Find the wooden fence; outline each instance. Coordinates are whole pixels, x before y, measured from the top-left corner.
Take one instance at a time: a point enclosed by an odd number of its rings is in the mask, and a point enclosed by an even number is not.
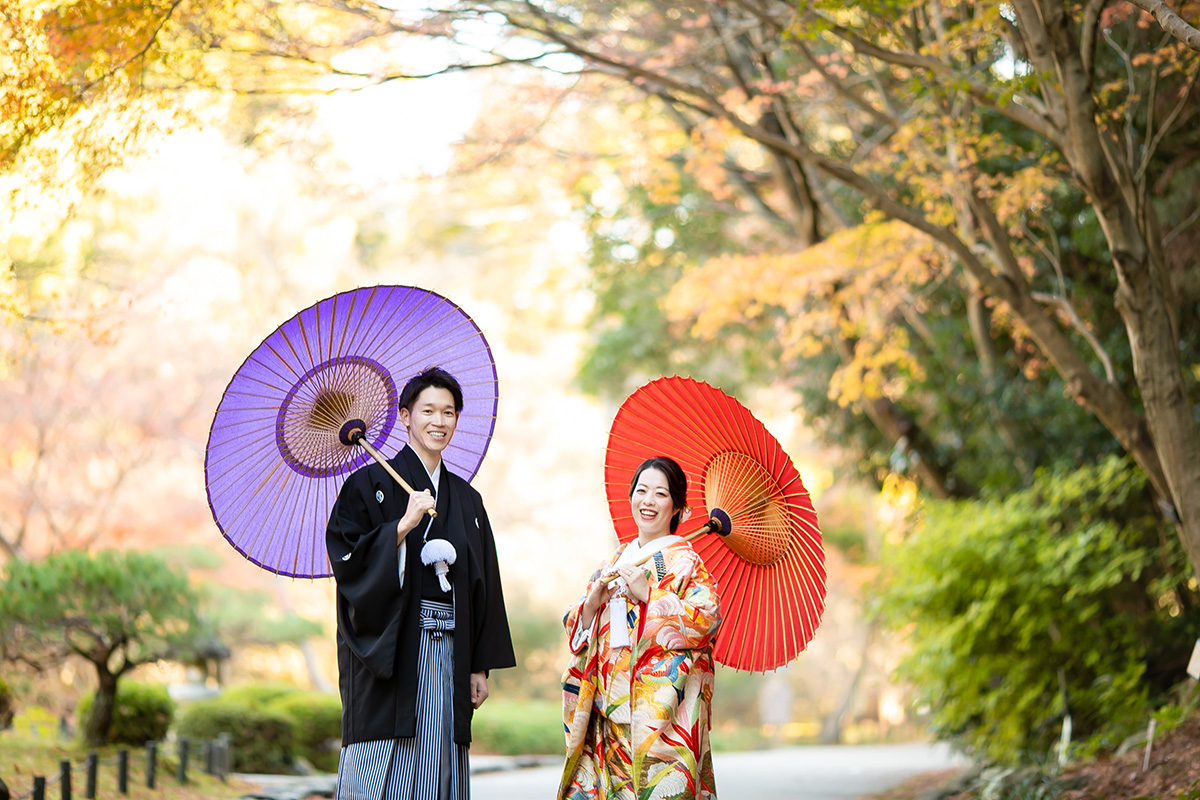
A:
[[[214,740],[193,741],[187,738],[178,738],[176,745],[178,758],[173,778],[180,786],[189,783],[188,773],[190,759],[198,751],[203,760],[200,768],[206,774],[219,777],[223,782],[231,770],[232,758],[230,738],[225,734]],[[115,766],[115,779],[117,790],[122,795],[129,795],[129,749],[119,749],[114,758],[100,759],[95,752],[89,753],[82,764],[84,785],[82,797],[86,800],[95,800],[102,767]],[[57,775],[49,777],[34,775],[31,789],[23,794],[14,795],[10,800],[46,800],[47,789],[58,783],[61,800],[74,800],[73,774],[74,766],[70,760],[62,760]],[[153,741],[145,745],[145,781],[148,788],[155,789],[158,782],[158,762],[160,746],[167,744]]]

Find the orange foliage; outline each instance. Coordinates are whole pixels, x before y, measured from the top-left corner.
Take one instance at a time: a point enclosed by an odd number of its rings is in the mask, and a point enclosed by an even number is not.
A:
[[[949,269],[948,262],[930,239],[902,223],[891,221],[865,224],[839,232],[818,245],[796,253],[759,255],[723,255],[686,274],[673,288],[666,301],[667,314],[674,322],[689,323],[694,336],[711,340],[719,337],[726,326],[752,321],[775,309],[783,312],[777,330],[787,358],[806,355],[835,345],[835,339],[852,342],[852,357],[837,371],[829,395],[844,405],[879,396],[896,396],[904,390],[906,376],[918,378],[924,374],[907,335],[892,322],[901,307],[914,305],[912,287],[922,286]]]

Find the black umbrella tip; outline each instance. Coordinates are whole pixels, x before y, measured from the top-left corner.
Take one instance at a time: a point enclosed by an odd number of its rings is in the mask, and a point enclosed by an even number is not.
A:
[[[360,419],[350,419],[345,422],[339,431],[339,439],[344,445],[349,446],[356,444],[361,439],[365,437],[366,423]]]

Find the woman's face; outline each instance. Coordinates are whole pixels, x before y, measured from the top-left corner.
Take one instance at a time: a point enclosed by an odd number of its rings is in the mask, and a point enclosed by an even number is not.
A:
[[[631,496],[631,508],[634,519],[644,539],[649,539],[670,533],[670,523],[675,510],[669,491],[667,476],[659,469],[651,467],[642,471],[638,477]]]

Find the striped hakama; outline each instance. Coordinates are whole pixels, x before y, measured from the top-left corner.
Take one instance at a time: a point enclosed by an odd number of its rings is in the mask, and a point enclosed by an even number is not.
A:
[[[454,616],[452,604],[422,599],[420,608],[421,635],[418,658],[417,731],[413,737],[355,743],[341,749],[335,800],[469,800],[469,772],[468,747],[453,742],[453,642]]]

